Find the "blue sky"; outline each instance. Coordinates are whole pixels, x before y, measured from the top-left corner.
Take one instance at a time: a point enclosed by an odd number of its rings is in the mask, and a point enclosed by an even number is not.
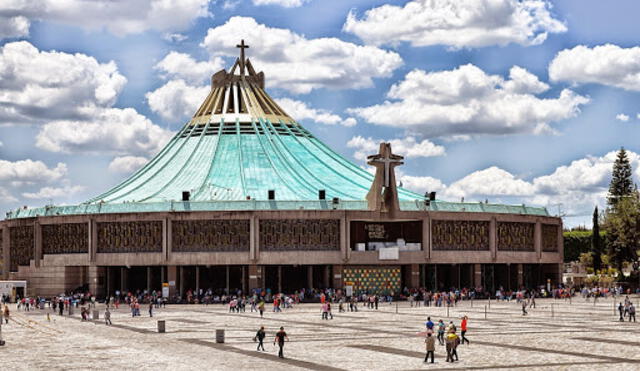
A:
[[[110,188],[151,157],[174,131],[181,128],[206,94],[209,76],[221,68],[228,68],[235,57],[235,44],[243,37],[250,46],[247,54],[266,75],[268,92],[295,118],[334,149],[363,166],[362,156],[372,152],[379,140],[391,140],[396,151],[406,156],[406,165],[400,168],[403,185],[418,191],[438,190],[439,197],[450,200],[485,201],[546,206],[552,214],[563,213],[566,226],[589,224],[594,205],[603,206],[614,153],[622,145],[630,151],[636,182],[640,182],[639,162],[640,144],[640,58],[638,14],[640,3],[631,0],[609,3],[592,0],[539,1],[535,0],[437,0],[433,9],[424,1],[346,1],[290,0],[190,1],[140,0],[134,2],[70,1],[64,9],[51,0],[36,0],[0,7],[0,211],[27,205],[79,203]]]

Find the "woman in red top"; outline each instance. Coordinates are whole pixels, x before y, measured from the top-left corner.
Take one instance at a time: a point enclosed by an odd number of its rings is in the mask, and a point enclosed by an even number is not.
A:
[[[468,344],[470,343],[468,339],[465,336],[467,329],[467,322],[468,318],[467,316],[463,316],[462,318],[461,327],[461,344],[464,344],[466,340],[467,345]]]

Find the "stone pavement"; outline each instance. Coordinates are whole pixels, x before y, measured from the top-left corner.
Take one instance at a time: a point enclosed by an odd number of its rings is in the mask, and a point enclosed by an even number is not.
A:
[[[51,314],[51,323],[46,320],[47,309],[28,312],[18,311],[11,305],[14,321],[2,326],[2,334],[8,345],[0,348],[0,362],[3,370],[24,369],[104,369],[108,368],[181,370],[207,368],[216,370],[237,369],[380,370],[456,369],[554,369],[589,370],[610,368],[640,370],[640,323],[619,322],[612,299],[601,299],[596,303],[574,298],[571,302],[551,299],[537,300],[537,308],[530,309],[527,317],[521,316],[521,306],[514,302],[479,301],[462,303],[455,307],[448,308],[411,307],[405,302],[391,305],[382,303],[378,311],[361,307],[359,312],[334,313],[334,320],[321,320],[320,304],[304,304],[280,313],[267,312],[262,320],[256,312],[230,313],[225,305],[173,305],[157,310],[153,319],[142,308],[142,317],[131,318],[127,307],[112,311],[113,326],[106,327],[102,319],[95,322],[80,322],[78,309],[73,317]],[[460,362],[446,364],[444,347],[436,346],[436,364],[424,364],[424,338],[415,334],[424,330],[424,323],[428,314],[435,323],[438,319],[451,320],[459,327],[461,315],[469,316],[469,345],[461,345],[458,350]],[[273,346],[273,338],[279,326],[284,326],[291,340],[285,347],[285,359],[277,358],[277,346]],[[267,329],[266,352],[258,352],[252,338],[261,324]],[[215,329],[226,329],[226,341],[223,345],[215,343]],[[167,333],[159,334],[156,329],[158,319],[167,321]]]

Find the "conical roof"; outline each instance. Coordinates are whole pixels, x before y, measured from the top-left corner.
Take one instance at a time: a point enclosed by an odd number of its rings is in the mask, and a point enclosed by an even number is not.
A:
[[[158,202],[181,200],[183,191],[190,192],[190,201],[209,201],[216,200],[235,201],[251,199],[267,201],[269,190],[275,191],[275,200],[318,200],[319,190],[325,190],[327,200],[336,197],[342,200],[364,200],[373,180],[371,174],[340,156],[319,140],[287,114],[264,90],[264,72],[256,73],[250,61],[244,58],[244,47],[242,53],[229,72],[222,70],[212,75],[210,92],[192,118],[149,163],[116,187],[92,199],[88,203]],[[399,189],[400,200],[416,200],[424,197],[407,190]]]

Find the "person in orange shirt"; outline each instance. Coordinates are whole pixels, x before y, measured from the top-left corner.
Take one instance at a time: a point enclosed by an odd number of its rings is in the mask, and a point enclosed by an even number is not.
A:
[[[465,335],[467,331],[467,324],[468,318],[466,315],[462,317],[461,328],[461,344],[465,344],[465,340],[467,344],[470,344],[469,340],[465,337]]]

